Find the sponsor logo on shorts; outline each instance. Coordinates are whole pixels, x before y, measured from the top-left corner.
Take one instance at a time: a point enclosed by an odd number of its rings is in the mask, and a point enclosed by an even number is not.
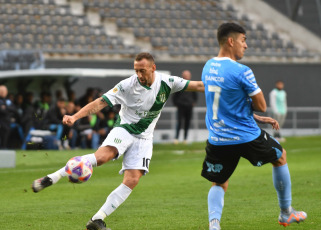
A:
[[[223,165],[221,164],[214,164],[210,163],[207,161],[206,160],[206,164],[208,168],[207,171],[208,172],[221,173],[219,172],[223,169]]]
[[[121,139],[117,138],[115,138],[114,141],[116,144],[119,144],[123,141]]]

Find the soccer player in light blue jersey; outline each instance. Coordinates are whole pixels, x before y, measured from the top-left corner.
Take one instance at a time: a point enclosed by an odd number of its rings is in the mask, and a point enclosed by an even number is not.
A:
[[[202,176],[213,183],[208,195],[209,226],[210,230],[219,230],[221,217],[224,204],[224,195],[228,187],[228,181],[235,169],[241,156],[250,161],[253,166],[261,166],[267,163],[272,163],[273,167],[273,181],[277,194],[280,208],[279,223],[284,226],[287,226],[293,222],[300,222],[307,218],[307,214],[302,211],[295,211],[291,205],[291,182],[290,175],[286,159],[286,152],[282,147],[270,134],[259,128],[256,122],[271,124],[273,129],[279,129],[279,125],[277,121],[269,117],[258,116],[252,112],[256,111],[261,112],[266,112],[266,103],[263,93],[257,83],[254,74],[250,68],[237,62],[243,57],[244,53],[247,48],[245,30],[240,26],[234,23],[224,23],[218,28],[217,36],[220,47],[219,55],[207,61],[203,69],[202,78],[205,88],[205,93],[207,109],[206,118],[206,123],[209,133],[206,149],[206,156],[203,165]]]

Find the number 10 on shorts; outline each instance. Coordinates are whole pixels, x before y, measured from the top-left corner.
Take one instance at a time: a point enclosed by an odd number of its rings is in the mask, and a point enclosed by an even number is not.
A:
[[[151,159],[147,158],[143,158],[143,167],[146,167],[148,169],[149,168],[149,164]]]

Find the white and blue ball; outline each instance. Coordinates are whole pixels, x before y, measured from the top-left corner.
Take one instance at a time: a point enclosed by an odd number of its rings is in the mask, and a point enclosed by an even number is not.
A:
[[[85,157],[77,156],[72,158],[66,163],[65,170],[68,175],[69,181],[73,183],[82,183],[88,181],[92,175],[93,171],[93,169],[91,163]]]

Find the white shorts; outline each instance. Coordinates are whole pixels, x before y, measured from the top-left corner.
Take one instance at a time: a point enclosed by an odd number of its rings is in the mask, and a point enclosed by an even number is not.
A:
[[[133,169],[144,170],[146,175],[149,171],[149,164],[151,160],[152,156],[153,144],[153,139],[148,139],[138,138],[129,133],[124,128],[118,127],[113,128],[104,141],[101,146],[113,146],[117,148],[118,152],[117,159],[123,155],[123,159],[122,168],[119,173],[122,174],[125,170],[129,169]]]

